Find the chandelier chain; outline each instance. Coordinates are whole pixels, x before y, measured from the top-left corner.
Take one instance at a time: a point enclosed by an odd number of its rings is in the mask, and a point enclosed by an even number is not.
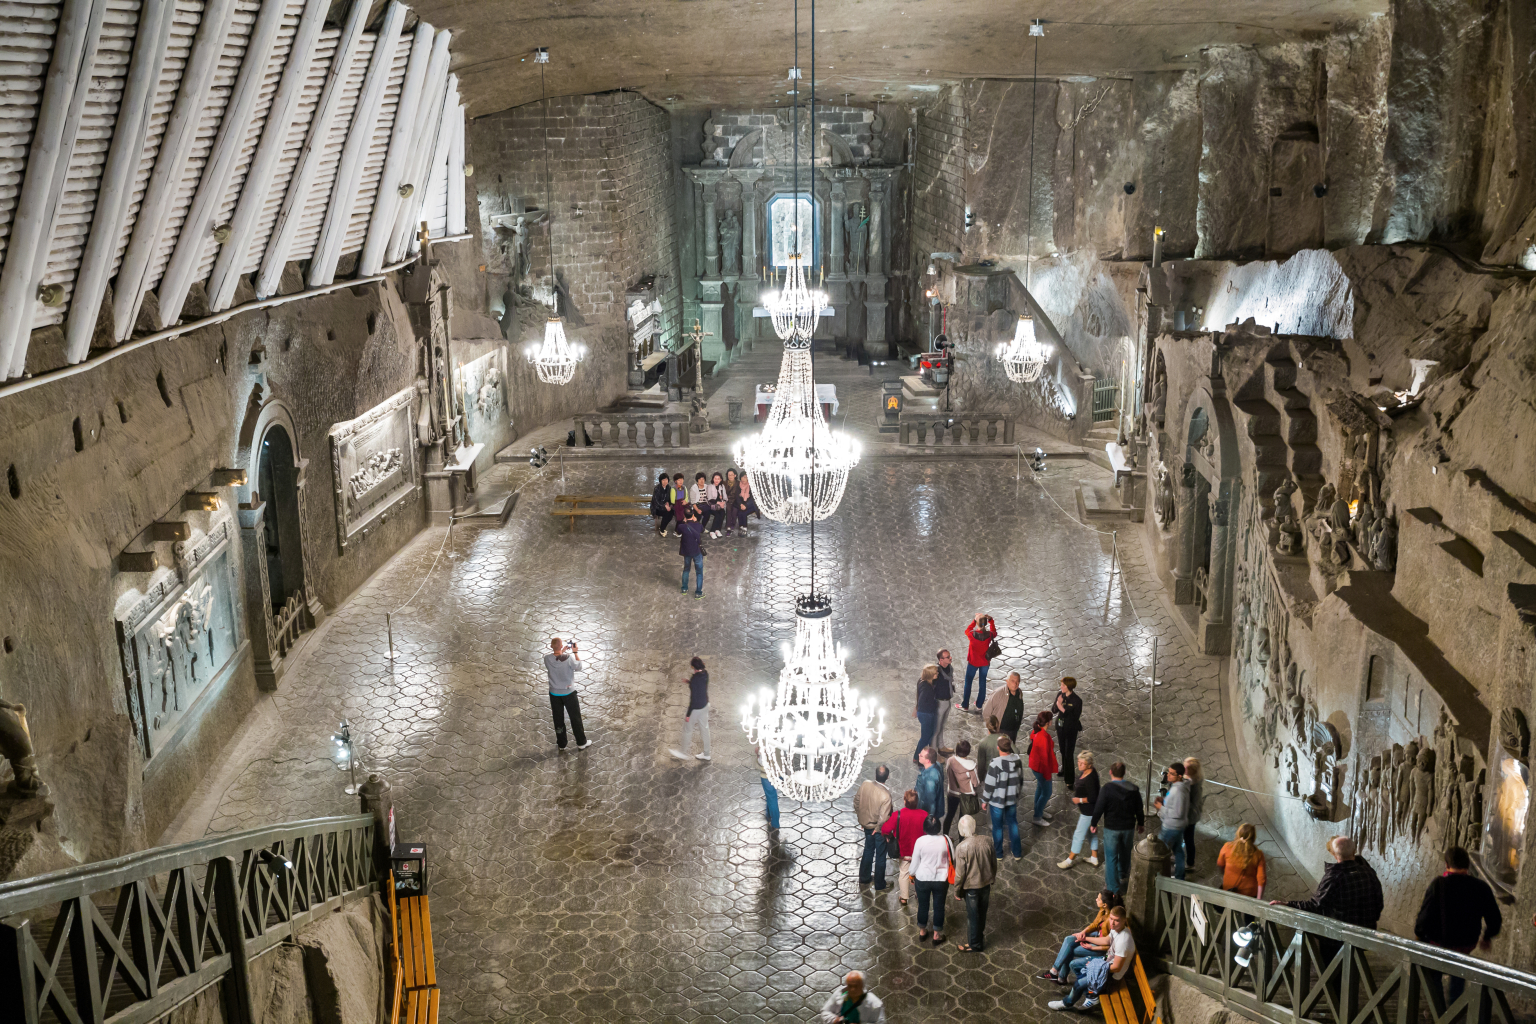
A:
[[[1028,184],[1029,182],[1029,194],[1026,229],[1025,270],[1026,268],[1025,289],[1028,294],[1030,274],[1033,259],[1032,242],[1033,212],[1034,201],[1035,135],[1038,104],[1038,57],[1040,34],[1035,34],[1034,39],[1034,55],[1032,79],[1032,107],[1030,131]]]

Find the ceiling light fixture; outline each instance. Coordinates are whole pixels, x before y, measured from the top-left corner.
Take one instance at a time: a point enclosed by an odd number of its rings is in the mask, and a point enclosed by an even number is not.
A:
[[[585,357],[585,346],[567,340],[559,310],[558,288],[553,251],[553,232],[552,181],[550,173],[548,123],[549,106],[544,67],[549,61],[548,49],[540,47],[535,52],[535,61],[540,65],[541,95],[543,102],[543,150],[546,178],[547,235],[550,281],[550,300],[552,316],[547,319],[543,345],[526,347],[525,353],[527,360],[535,369],[540,382],[565,385],[573,379],[576,366]]]
[[[1008,379],[1017,383],[1033,382],[1040,377],[1051,353],[1051,347],[1037,338],[1031,313],[1025,313],[1019,317],[1013,339],[1009,342],[999,344],[994,353],[1002,363]],[[1039,40],[1043,35],[1043,21],[1034,18],[1028,33],[1035,38],[1032,86],[1032,119],[1030,129],[1029,158],[1029,197],[1026,230],[1026,273],[1024,285],[1027,299],[1033,309],[1033,295],[1028,291],[1032,261],[1032,240],[1034,183],[1034,118],[1038,105],[1038,62]]]
[[[800,198],[798,183],[799,159],[798,112],[799,82],[803,79],[798,60],[798,0],[794,15],[794,65],[789,70],[790,92],[795,98],[792,120],[793,129],[792,194],[793,238],[782,289],[766,299],[775,332],[780,339],[788,344],[795,337],[812,338],[822,310],[827,304],[823,294],[810,288],[806,277],[799,220]],[[815,108],[814,25],[812,35],[813,52],[811,89],[812,147],[811,159],[814,177],[815,153]],[[811,248],[813,260],[816,248],[813,236]],[[814,236],[814,198],[811,230]]]

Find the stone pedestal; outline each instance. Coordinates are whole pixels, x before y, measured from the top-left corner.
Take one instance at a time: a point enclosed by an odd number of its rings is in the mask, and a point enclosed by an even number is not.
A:
[[[724,305],[722,293],[724,282],[718,279],[700,281],[700,313],[701,329],[706,334],[701,343],[702,359],[715,362],[717,371],[728,362],[728,351],[724,343],[723,320],[722,312]],[[692,387],[692,381],[682,381],[684,387]]]
[[[866,333],[863,345],[864,352],[872,359],[886,359],[889,354],[886,328],[888,303],[883,297],[883,282],[878,286],[872,283],[870,287],[870,295],[874,296],[878,287],[881,297],[877,299],[872,297],[865,300],[866,326]]]
[[[1153,831],[1135,845],[1132,855],[1125,903],[1138,947],[1144,949],[1154,949],[1161,925],[1158,914],[1156,881],[1159,876],[1171,875],[1172,852]],[[1156,818],[1151,818],[1148,825],[1156,828]]]

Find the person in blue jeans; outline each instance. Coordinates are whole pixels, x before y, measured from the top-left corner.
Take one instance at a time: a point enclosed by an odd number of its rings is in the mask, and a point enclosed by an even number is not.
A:
[[[938,703],[935,686],[938,675],[938,666],[931,664],[924,667],[917,684],[914,716],[919,721],[920,733],[918,744],[913,756],[914,764],[924,748],[930,745],[933,738],[937,721]]]
[[[933,747],[929,746],[920,750],[918,762],[920,769],[914,787],[919,795],[919,806],[942,820],[945,810],[945,790],[942,770],[938,765],[938,756]]]
[[[756,750],[762,786],[765,798],[765,811],[769,824],[770,830],[777,832],[780,826],[778,795],[766,768],[760,745]]]
[[[1103,955],[1108,948],[1110,940],[1108,917],[1114,907],[1123,906],[1123,897],[1109,889],[1103,889],[1096,898],[1097,913],[1091,922],[1078,932],[1069,934],[1064,938],[1055,962],[1052,968],[1039,974],[1037,978],[1066,985],[1069,974],[1079,973],[1088,958]]]
[[[1107,887],[1123,895],[1127,887],[1134,837],[1145,825],[1142,798],[1138,787],[1125,779],[1126,765],[1118,760],[1110,766],[1111,781],[1102,787],[1094,809],[1089,831],[1099,831],[1103,839],[1105,882]]]
[[[990,809],[995,847],[998,857],[1002,856],[1005,828],[1013,855],[1016,859],[1023,857],[1017,818],[1017,809],[1022,787],[1022,766],[1019,758],[1013,751],[1012,741],[1005,735],[1000,735],[997,741],[999,754],[989,764],[983,786],[983,799]]]
[[[1090,1010],[1098,1006],[1100,994],[1116,981],[1122,980],[1131,968],[1135,953],[1135,943],[1128,926],[1128,915],[1124,906],[1114,908],[1109,915],[1110,945],[1103,957],[1108,960],[1108,979],[1100,989],[1094,989],[1085,971],[1078,971],[1078,976],[1070,991],[1063,999],[1049,1002],[1048,1007],[1053,1010],[1072,1010],[1079,999],[1086,994],[1091,994],[1083,1003],[1082,1010]]]
[[[969,711],[972,681],[979,675],[980,681],[975,704],[976,713],[980,713],[986,697],[986,684],[991,658],[989,654],[990,645],[997,635],[994,622],[989,615],[978,614],[964,630],[968,640],[967,663],[961,703],[955,706],[962,711]]]
[[[697,572],[697,588],[695,594],[696,599],[701,599],[704,580],[704,553],[702,548],[703,524],[699,521],[698,510],[691,505],[685,513],[685,518],[678,528],[680,536],[680,551],[683,561],[681,592],[687,593],[690,567],[695,567]]]
[[[1185,831],[1189,821],[1190,793],[1183,763],[1175,761],[1165,770],[1166,792],[1153,803],[1162,821],[1160,837],[1173,853],[1173,871],[1175,879],[1183,880],[1186,875]]]

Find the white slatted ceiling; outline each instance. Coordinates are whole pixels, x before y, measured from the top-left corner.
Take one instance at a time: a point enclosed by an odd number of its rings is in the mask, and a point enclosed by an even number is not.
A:
[[[361,37],[352,65],[347,71],[336,118],[326,143],[324,155],[312,189],[306,200],[301,221],[288,255],[290,261],[308,259],[313,255],[330,197],[339,160],[377,37],[375,33],[366,32]]]
[[[145,286],[152,290],[157,286],[179,238],[180,229],[195,194],[225,110],[237,79],[246,48],[260,5],[259,0],[238,0],[207,102],[202,111],[195,141],[182,173],[175,196],[165,217],[166,228],[146,274]]]
[[[42,79],[47,72],[61,4],[0,2],[0,261],[2,265],[25,169],[27,153],[42,92]]]
[[[254,273],[259,271],[264,255],[310,127],[323,87],[337,48],[340,35],[340,28],[328,27],[321,31],[298,111],[291,130],[284,144],[284,152],[274,176],[242,273]]]
[[[204,9],[202,0],[178,0],[165,61],[155,95],[153,112],[127,213],[112,265],[114,275],[119,267],[131,236],[175,101],[183,74],[189,58],[192,43]]]
[[[62,284],[71,299],[76,274],[95,207],[96,196],[128,70],[141,6],[138,0],[109,0],[97,55],[91,71],[91,89],[85,105],[56,224],[44,282]],[[63,323],[68,308],[35,305],[32,327]]]
[[[303,9],[303,0],[288,0],[276,41],[264,72],[258,100],[252,113],[252,120],[242,144],[241,154],[230,177],[229,185],[212,222],[215,227],[228,224],[232,217],[282,74],[291,50],[299,19]],[[218,244],[210,237],[193,280],[202,282],[208,279],[219,250]]]
[[[429,172],[429,189],[421,214],[421,219],[426,220],[432,238],[440,237],[446,234],[447,186],[447,158],[445,153],[444,160],[437,162]],[[449,131],[449,125],[445,123],[442,130]]]
[[[361,250],[364,243],[388,147],[393,122],[396,115],[413,39],[410,33],[404,33],[399,40],[384,95],[382,99],[374,133],[356,190],[357,198],[352,210],[347,233],[341,250],[343,254]]]

